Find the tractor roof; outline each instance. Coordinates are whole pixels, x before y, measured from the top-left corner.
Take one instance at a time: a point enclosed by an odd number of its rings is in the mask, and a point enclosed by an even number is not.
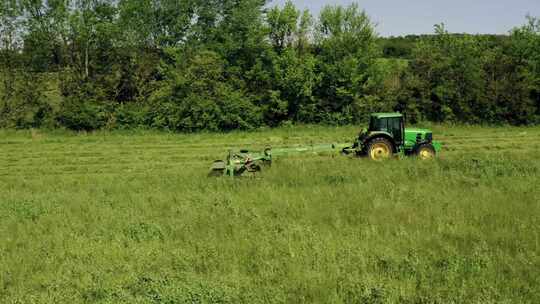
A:
[[[404,116],[400,113],[374,113],[370,115],[378,119],[385,118],[395,118],[399,117],[400,118]]]

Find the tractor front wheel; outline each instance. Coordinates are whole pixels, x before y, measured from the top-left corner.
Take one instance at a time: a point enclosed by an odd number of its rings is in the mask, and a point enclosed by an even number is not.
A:
[[[432,144],[421,144],[416,150],[416,155],[419,159],[424,160],[430,160],[435,158],[436,154],[435,148],[434,148]]]
[[[371,160],[380,161],[391,158],[393,151],[392,144],[387,139],[383,138],[376,138],[372,140],[368,143],[367,154]]]

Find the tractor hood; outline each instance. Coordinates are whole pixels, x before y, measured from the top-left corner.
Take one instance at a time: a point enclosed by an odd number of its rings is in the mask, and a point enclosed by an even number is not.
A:
[[[432,130],[427,129],[415,128],[405,128],[404,133],[405,131],[405,147],[411,149],[417,144],[418,140],[421,140],[429,142],[432,144],[436,152],[439,152],[441,149],[441,145],[439,142],[433,141],[433,135]]]

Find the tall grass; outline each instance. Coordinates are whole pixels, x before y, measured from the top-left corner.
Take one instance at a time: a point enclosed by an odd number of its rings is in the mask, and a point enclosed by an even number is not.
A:
[[[210,162],[224,156],[229,147],[258,147],[347,141],[358,132],[354,127],[330,128],[305,126],[247,133],[176,135],[147,131],[79,134],[0,130],[0,303],[540,303],[540,128],[434,127],[436,136],[444,142],[445,149],[436,162],[422,162],[412,159],[396,160],[380,163],[329,155],[312,155],[278,159],[273,167],[257,178],[231,179],[208,179],[206,175]]]

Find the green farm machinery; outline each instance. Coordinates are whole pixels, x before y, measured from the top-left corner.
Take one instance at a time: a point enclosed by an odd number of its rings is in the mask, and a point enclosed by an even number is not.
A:
[[[375,161],[380,161],[397,156],[414,156],[422,160],[434,159],[441,148],[441,143],[434,141],[432,131],[427,129],[405,128],[404,117],[399,113],[377,113],[371,114],[369,128],[361,131],[353,144],[340,144],[314,145],[303,147],[275,149],[268,148],[261,152],[251,152],[245,149],[238,152],[230,151],[226,160],[215,161],[210,172],[210,176],[240,176],[260,172],[263,167],[271,165],[274,157],[305,153],[325,153],[338,152],[344,155],[353,155],[359,157],[366,157]]]

